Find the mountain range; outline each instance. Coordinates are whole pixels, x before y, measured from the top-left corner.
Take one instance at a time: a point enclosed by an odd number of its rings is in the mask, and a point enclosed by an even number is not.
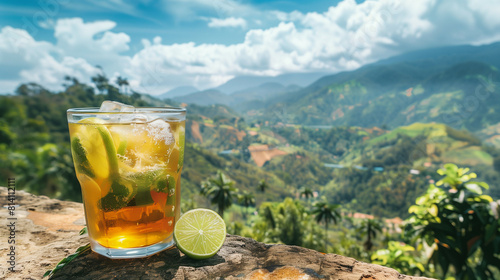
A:
[[[199,92],[174,98],[178,102],[203,105],[222,104],[229,106],[250,120],[272,120],[285,123],[308,125],[340,125],[369,127],[376,126],[394,127],[411,124],[415,122],[436,122],[445,123],[455,128],[477,131],[500,122],[500,108],[496,108],[500,101],[498,85],[500,64],[500,43],[481,46],[453,46],[412,52],[386,59],[349,72],[343,72],[322,77],[309,85],[302,88],[295,86],[286,87],[279,83],[265,83],[232,93],[228,95],[217,89]]]
[[[170,98],[188,95],[192,93],[217,91],[223,94],[229,95],[246,90],[250,88],[254,88],[268,83],[273,84],[280,84],[284,87],[305,87],[327,73],[321,72],[313,72],[311,73],[291,73],[274,76],[238,76],[231,79],[225,83],[217,87],[204,90],[201,91],[192,86],[183,86],[177,87],[155,97],[162,99],[168,99]]]

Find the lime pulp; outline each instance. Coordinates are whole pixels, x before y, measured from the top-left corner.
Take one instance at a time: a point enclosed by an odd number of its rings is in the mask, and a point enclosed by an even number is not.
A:
[[[204,259],[212,257],[219,251],[223,244],[226,236],[226,227],[223,219],[214,211],[207,209],[193,209],[183,214],[179,220],[176,223],[174,230],[174,239],[177,245],[177,248],[186,255],[195,259]]]

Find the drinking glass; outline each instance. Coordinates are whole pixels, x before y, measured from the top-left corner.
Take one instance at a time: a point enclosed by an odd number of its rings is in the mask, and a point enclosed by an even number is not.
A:
[[[185,124],[186,109],[182,108],[135,108],[131,110],[113,111],[99,111],[99,108],[75,108],[67,111],[72,153],[76,174],[81,186],[88,234],[93,251],[112,259],[146,257],[173,246],[173,228],[180,215],[180,180],[184,160]]]

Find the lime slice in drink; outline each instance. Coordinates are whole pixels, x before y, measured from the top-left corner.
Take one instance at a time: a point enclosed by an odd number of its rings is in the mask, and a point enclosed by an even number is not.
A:
[[[84,151],[88,162],[86,163],[87,169],[92,171],[92,177],[107,178],[109,175],[109,166],[104,143],[98,129],[100,127],[107,129],[105,126],[105,121],[98,118],[93,117],[81,120],[77,123],[84,125],[78,125],[78,130],[72,140],[73,152],[78,151]]]
[[[174,230],[174,239],[177,245],[177,248],[186,255],[195,259],[204,259],[212,257],[219,251],[223,244],[226,236],[226,227],[223,219],[214,211],[207,209],[194,209],[183,214],[180,219],[176,222]]]
[[[98,118],[93,117],[81,120],[77,123],[82,124],[79,131],[72,141],[73,152],[81,162],[82,170],[89,175],[95,175],[102,180],[106,178],[107,184],[101,183],[102,193],[106,193],[98,203],[99,207],[105,211],[115,211],[127,205],[135,194],[136,190],[131,182],[120,176],[119,171],[117,153],[113,138],[105,124],[106,122]],[[104,189],[106,185],[110,188]]]

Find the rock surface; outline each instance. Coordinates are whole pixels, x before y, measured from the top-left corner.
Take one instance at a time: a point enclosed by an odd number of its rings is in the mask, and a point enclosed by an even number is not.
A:
[[[252,239],[228,234],[225,244],[217,255],[206,260],[198,261],[188,258],[174,248],[146,258],[125,260],[112,260],[89,251],[78,257],[54,275],[51,279],[225,279],[341,279],[345,280],[400,279],[429,279],[402,275],[395,270],[381,266],[359,262],[354,259],[334,254],[325,254],[312,250],[295,246],[263,244]],[[16,191],[16,201],[19,205],[15,211],[16,223],[16,259],[15,272],[8,271],[6,263],[7,245],[0,248],[1,262],[0,279],[41,279],[46,270],[53,268],[61,259],[72,253],[79,247],[88,243],[87,237],[78,235],[79,230],[84,226],[83,206],[79,203],[61,201],[42,196],[37,196],[21,191]],[[7,189],[0,186],[0,199],[3,205],[7,204]],[[2,244],[6,244],[10,233],[3,229],[0,233]],[[11,216],[5,208],[0,214],[0,218],[5,221]]]

